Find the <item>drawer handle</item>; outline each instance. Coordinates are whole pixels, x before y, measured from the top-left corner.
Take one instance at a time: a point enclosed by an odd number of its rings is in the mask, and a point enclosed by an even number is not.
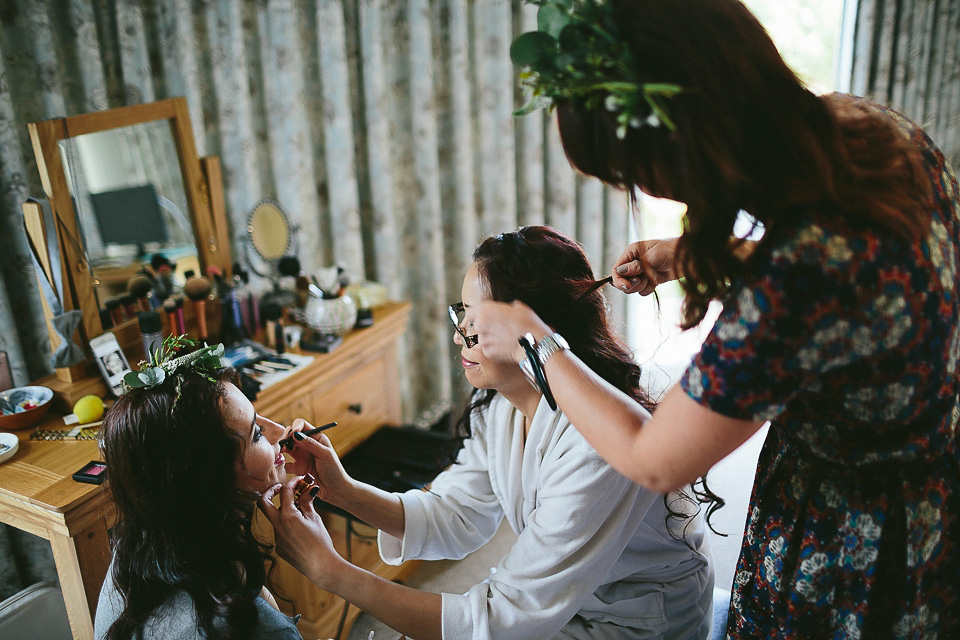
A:
[[[348,410],[355,414],[361,414],[363,410],[363,405],[359,403],[355,403],[357,404],[352,404],[348,405]]]

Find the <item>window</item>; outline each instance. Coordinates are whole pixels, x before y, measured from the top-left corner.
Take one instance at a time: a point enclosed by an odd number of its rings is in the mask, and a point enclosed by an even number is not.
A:
[[[844,0],[744,0],[744,4],[754,13],[770,34],[784,58],[802,80],[816,93],[834,92],[838,85],[837,75],[843,17]],[[658,287],[659,311],[653,297],[629,296],[628,303],[631,320],[627,328],[627,339],[644,371],[644,383],[655,395],[674,382],[700,347],[721,308],[716,301],[701,325],[686,332],[679,332],[680,307],[683,295],[677,282]],[[641,195],[640,229],[634,229],[633,237],[655,238],[679,235],[685,206],[675,202]],[[738,227],[749,229],[749,224],[745,218]]]

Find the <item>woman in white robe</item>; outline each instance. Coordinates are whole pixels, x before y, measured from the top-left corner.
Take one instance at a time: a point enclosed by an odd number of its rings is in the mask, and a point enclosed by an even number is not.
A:
[[[383,560],[395,564],[411,559],[460,559],[489,541],[504,518],[519,537],[488,579],[463,594],[431,594],[386,581],[343,560],[335,551],[310,499],[294,498],[295,479],[276,489],[282,496],[278,510],[267,493],[260,506],[275,526],[279,553],[323,589],[336,593],[404,634],[416,638],[590,638],[708,638],[710,631],[713,576],[706,549],[705,530],[694,501],[682,494],[660,495],[639,487],[611,468],[515,365],[487,361],[469,335],[469,327],[458,326],[454,337],[468,381],[479,390],[460,422],[465,441],[456,463],[438,477],[429,490],[390,494],[347,477],[326,436],[296,438],[295,464],[317,477],[320,497],[380,529],[379,546]],[[593,278],[588,261],[577,243],[548,227],[527,227],[483,241],[464,279],[462,309],[486,300],[521,300],[554,320],[550,325],[565,337],[574,353],[591,359],[611,384],[646,402],[637,385],[639,370],[621,341],[610,330],[600,292],[583,293]],[[297,432],[310,426],[297,420],[292,427]]]

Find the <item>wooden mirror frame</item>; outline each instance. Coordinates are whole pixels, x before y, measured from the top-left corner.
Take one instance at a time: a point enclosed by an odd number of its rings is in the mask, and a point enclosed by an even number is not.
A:
[[[94,289],[94,277],[74,239],[79,237],[79,227],[68,185],[59,146],[60,141],[86,134],[100,132],[148,122],[169,121],[177,149],[199,262],[203,272],[211,265],[218,266],[226,276],[230,274],[231,260],[219,160],[216,156],[198,158],[185,97],[176,97],[155,102],[27,124],[42,184],[57,224],[54,231],[60,254],[63,294],[61,302],[64,311],[80,309],[83,317],[81,328],[84,351],[89,351],[88,343],[93,338],[104,333]],[[46,233],[38,205],[24,206],[26,225],[31,239],[41,255],[41,267],[49,271],[49,258],[46,254]],[[56,372],[61,380],[72,380],[86,375],[86,363]],[[133,319],[111,330],[119,334],[125,325],[136,324]],[[45,302],[44,310],[49,328],[51,314]],[[57,348],[51,333],[51,348]],[[123,348],[129,340],[119,340]]]

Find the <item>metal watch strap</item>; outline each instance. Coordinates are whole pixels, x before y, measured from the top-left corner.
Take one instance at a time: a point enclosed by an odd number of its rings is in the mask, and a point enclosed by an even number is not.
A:
[[[555,332],[545,336],[536,343],[537,356],[542,366],[550,357],[561,350],[569,349],[569,346],[565,339],[559,334]]]

